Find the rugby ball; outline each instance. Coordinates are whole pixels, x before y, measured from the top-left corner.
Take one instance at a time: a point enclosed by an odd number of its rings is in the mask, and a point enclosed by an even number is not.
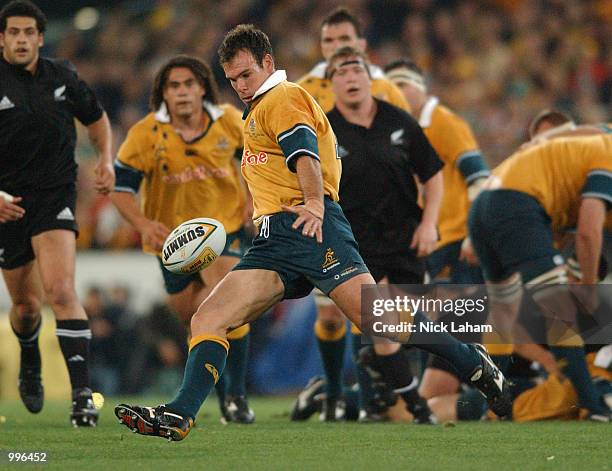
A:
[[[212,218],[195,218],[182,223],[171,232],[164,243],[161,254],[164,267],[173,273],[182,274],[192,274],[208,266],[223,252],[226,241],[226,232],[222,223]]]

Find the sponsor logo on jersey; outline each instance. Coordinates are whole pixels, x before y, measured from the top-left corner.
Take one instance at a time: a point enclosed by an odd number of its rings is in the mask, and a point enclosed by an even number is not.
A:
[[[227,138],[225,137],[221,137],[218,141],[216,145],[217,148],[221,150],[226,150],[228,149],[230,144]]]
[[[64,94],[66,90],[66,85],[63,85],[54,90],[54,100],[57,101],[65,101],[66,99],[65,95]]]
[[[194,240],[197,238],[206,236],[207,232],[204,226],[198,226],[193,229],[188,230],[187,232],[183,233],[178,236],[169,244],[166,247],[163,254],[164,260],[168,260],[174,253],[183,247],[189,242]]]
[[[390,136],[390,139],[391,145],[403,145],[404,143],[403,134],[404,136],[404,129],[399,129],[397,130],[392,132]]]
[[[0,111],[10,109],[15,107],[15,105],[7,96],[3,96],[3,97],[0,101]]]
[[[70,208],[66,207],[56,216],[57,221],[58,220],[69,220],[74,221],[74,216]]]
[[[339,261],[335,258],[334,252],[331,248],[327,248],[324,256],[324,260],[322,265],[321,265],[323,273],[325,273],[329,270],[339,265]]]
[[[337,148],[337,157],[338,159],[342,159],[348,156],[349,155],[349,151],[344,147],[342,145],[338,145]]]
[[[249,166],[262,165],[268,163],[268,156],[266,152],[253,153],[246,149],[243,152],[241,163],[241,167]]]
[[[3,256],[5,252],[5,249],[4,248],[0,248],[0,262],[5,262],[5,260]]]
[[[209,168],[202,165],[193,167],[189,167],[178,173],[174,174],[167,174],[162,177],[162,182],[169,184],[178,184],[185,183],[196,180],[204,180],[208,178],[225,178],[230,176],[230,172],[226,169],[222,168]]]

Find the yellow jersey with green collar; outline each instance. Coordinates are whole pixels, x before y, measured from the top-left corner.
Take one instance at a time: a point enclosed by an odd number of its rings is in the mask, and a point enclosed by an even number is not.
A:
[[[449,109],[441,105],[437,97],[429,97],[422,109],[419,119],[419,123],[432,146],[445,164],[442,170],[444,185],[444,193],[439,215],[438,226],[440,237],[438,248],[442,247],[450,243],[464,239],[467,235],[467,216],[470,205],[467,187],[480,178],[486,178],[491,173],[484,161],[472,130],[464,120]]]
[[[579,137],[557,138],[515,153],[493,171],[498,180],[499,187],[523,192],[532,196],[541,204],[552,221],[552,230],[559,231],[576,226],[581,197],[598,198],[612,205],[612,135],[599,135],[590,137]]]
[[[331,81],[325,78],[325,74],[327,66],[327,62],[321,62],[314,67],[309,73],[297,81],[297,84],[304,88],[309,94],[313,96],[326,114],[333,109],[335,101],[335,96],[331,87]],[[385,77],[383,72],[378,66],[370,65],[371,89],[373,96],[379,99],[390,103],[410,113],[411,109],[403,94],[400,89]]]
[[[319,161],[323,179],[324,194],[337,202],[341,170],[340,161],[337,157],[335,136],[327,118],[319,105],[302,87],[287,81],[285,72],[280,70],[273,73],[261,86],[243,115],[244,148],[241,165],[242,173],[252,195],[254,210],[253,219],[280,212],[283,205],[295,205],[303,203],[303,195],[294,166],[296,157],[307,155]]]
[[[151,113],[133,126],[119,149],[115,166],[117,178],[115,191],[140,193],[143,213],[147,218],[161,222],[171,229],[188,219],[199,217],[212,217],[223,223],[228,233],[237,231],[243,225],[243,215],[246,199],[246,193],[238,171],[238,160],[243,148],[241,114],[236,108],[228,104],[216,106],[205,102],[203,107],[207,120],[206,129],[202,135],[191,142],[185,142],[172,126],[165,104],[155,113]],[[143,248],[148,253],[158,254],[156,250],[144,243]]]

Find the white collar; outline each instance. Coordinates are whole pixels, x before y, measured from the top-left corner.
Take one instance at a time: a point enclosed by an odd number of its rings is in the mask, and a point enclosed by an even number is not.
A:
[[[312,76],[319,79],[326,79],[326,72],[328,63],[325,61],[319,63],[310,71],[308,75]],[[380,79],[385,78],[383,70],[379,67],[370,63],[369,71],[372,79]]]
[[[259,88],[252,97],[251,102],[285,80],[287,80],[287,76],[285,70],[277,70],[268,77]]]
[[[435,108],[439,103],[439,98],[432,96],[428,98],[428,99],[422,109],[421,114],[419,118],[419,124],[422,128],[426,128],[431,125],[433,112]]]
[[[208,114],[213,122],[220,118],[224,114],[224,110],[208,101],[204,99],[203,104],[203,108]],[[165,102],[162,102],[161,106],[155,113],[155,120],[161,123],[170,123],[171,119]]]

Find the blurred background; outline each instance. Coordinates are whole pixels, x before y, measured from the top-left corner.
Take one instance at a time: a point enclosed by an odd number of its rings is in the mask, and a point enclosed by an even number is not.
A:
[[[430,91],[470,122],[486,158],[492,167],[511,154],[526,138],[527,123],[541,108],[554,107],[570,113],[577,122],[612,122],[612,2],[608,0],[377,0],[371,1],[289,0],[275,1],[253,0],[35,0],[50,18],[43,55],[70,59],[97,94],[113,123],[115,149],[120,145],[128,129],[148,112],[147,102],[153,76],[160,65],[176,53],[194,54],[212,63],[225,101],[241,106],[223,76],[215,54],[224,33],[239,22],[255,23],[270,35],[279,69],[286,69],[290,80],[297,80],[320,60],[319,40],[320,21],[337,5],[346,5],[362,19],[372,62],[381,65],[403,56],[413,57],[429,76]],[[154,259],[139,252],[139,235],[123,221],[108,200],[93,192],[94,153],[81,128],[77,157],[80,167],[77,218],[81,229],[77,273],[78,292],[92,320],[94,373],[97,388],[108,394],[164,391],[176,387],[185,356],[184,332],[163,304],[162,281]],[[314,305],[311,298],[282,304],[254,325],[249,383],[251,392],[282,392],[299,388],[320,369],[313,335]],[[0,316],[0,364],[0,397],[16,397],[17,345],[5,316]],[[53,333],[54,321],[47,315],[43,346],[51,352],[43,363],[48,395],[68,396],[67,377]],[[3,284],[0,288],[0,312],[6,312],[10,303]],[[129,365],[129,379],[121,374],[117,365]]]

